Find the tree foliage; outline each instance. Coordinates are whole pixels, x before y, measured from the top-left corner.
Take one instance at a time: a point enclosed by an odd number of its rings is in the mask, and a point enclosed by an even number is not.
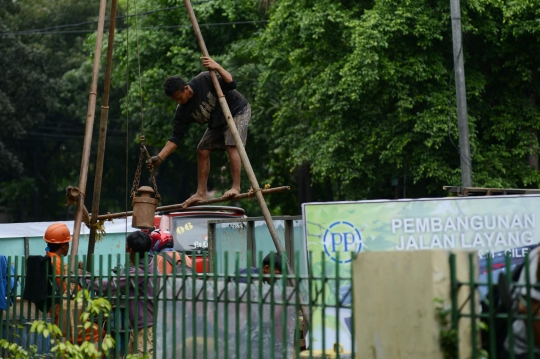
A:
[[[460,184],[459,156],[455,145],[458,141],[454,89],[452,44],[448,3],[443,1],[384,1],[371,2],[297,1],[279,1],[273,9],[270,23],[261,38],[259,54],[269,68],[261,80],[278,78],[282,88],[278,90],[280,105],[274,116],[274,131],[280,133],[280,144],[289,154],[289,167],[308,160],[315,179],[330,178],[344,184],[344,199],[375,198],[388,195],[390,179],[407,175],[409,192],[415,196],[439,195],[442,184]],[[534,18],[534,10],[524,2],[519,6],[509,2],[474,1],[463,4],[464,40],[474,183],[478,186],[511,187],[538,186],[538,173],[527,165],[526,157],[539,143],[531,132],[538,129],[538,114],[536,104],[530,100],[535,91],[533,85],[538,62],[528,56],[529,50],[517,44],[538,45],[534,26],[522,26],[521,18],[515,31],[505,14],[517,15]],[[270,95],[263,91],[261,97]]]
[[[0,175],[0,203],[7,206],[15,221],[72,219],[65,207],[64,188],[70,184],[77,184],[81,157],[86,104],[89,87],[89,72],[84,76],[69,77],[69,72],[82,66],[88,55],[83,46],[86,36],[85,30],[94,29],[98,3],[79,0],[23,1],[14,2],[6,0],[0,15],[1,29],[0,46],[2,54],[0,61],[0,124],[3,130],[0,136],[0,159],[3,171]],[[61,27],[72,23],[85,23],[76,27]],[[43,31],[26,32],[35,29],[49,29],[46,35]],[[63,35],[57,31],[66,31]]]
[[[400,197],[443,196],[442,185],[459,185],[461,176],[455,95],[451,24],[449,3],[441,0],[312,0],[240,1],[216,0],[192,2],[210,54],[236,77],[239,91],[249,99],[253,112],[246,149],[260,184],[293,185],[292,193],[268,197],[273,214],[296,214],[302,201],[351,200],[395,197],[397,179]],[[473,0],[462,3],[463,43],[469,117],[473,182],[475,186],[504,187],[538,187],[540,179],[538,172],[538,95],[539,0]],[[157,153],[167,140],[172,129],[175,104],[163,94],[162,83],[167,76],[178,74],[189,79],[204,70],[199,63],[200,52],[182,0],[127,0],[122,2],[122,18],[116,38],[111,106],[111,137],[107,149],[103,201],[107,212],[124,208],[126,175],[130,183],[138,154],[138,136],[143,128],[151,151]],[[0,46],[7,51],[2,63],[0,95],[0,122],[10,132],[48,122],[64,135],[66,127],[82,130],[95,35],[89,35],[83,45],[81,34],[0,38]],[[54,164],[19,147],[31,139],[24,131],[14,141],[6,134],[0,136],[0,161],[7,161],[13,173],[0,178],[5,189],[11,184],[37,188],[40,196],[60,199],[44,189],[43,177],[55,180],[56,191],[78,178],[79,141],[33,144],[33,150],[55,159]],[[3,31],[72,23],[94,18],[98,10],[79,0],[56,0],[33,7],[25,0],[3,7]],[[205,129],[194,124],[183,145],[159,168],[158,181],[164,204],[179,203],[196,190],[196,146]],[[209,187],[219,195],[231,184],[226,155],[213,154]],[[241,203],[253,215],[258,214],[255,202]],[[29,195],[19,207],[27,208],[34,195]],[[35,83],[37,88],[18,86],[17,77],[22,84]],[[15,58],[24,60],[18,68],[11,66]],[[243,178],[243,191],[249,187],[247,178]],[[5,190],[0,201],[9,201]],[[46,18],[47,11],[55,16]]]

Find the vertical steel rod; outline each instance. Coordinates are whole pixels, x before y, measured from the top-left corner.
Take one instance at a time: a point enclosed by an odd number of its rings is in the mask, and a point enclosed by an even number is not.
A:
[[[98,219],[101,191],[103,168],[108,120],[109,104],[109,98],[111,78],[112,61],[116,20],[117,0],[111,0],[111,6],[106,63],[103,98],[101,110],[98,146],[95,175],[93,196],[92,209],[91,225],[97,224]],[[87,253],[89,262],[91,261],[95,246],[96,228],[91,226]]]
[[[234,140],[240,156],[243,165],[252,187],[264,218],[277,251],[281,255],[286,254],[285,250],[280,241],[279,236],[275,228],[274,224],[255,175],[244,147],[224,95],[219,84],[215,71],[211,70],[209,72],[217,94],[219,101],[232,136]],[[190,0],[184,0],[195,34],[203,55],[209,57],[209,54],[207,49],[194,12]],[[290,276],[289,282],[294,288],[294,272],[290,264],[289,258],[286,258],[287,271]],[[308,317],[303,305],[301,308],[305,319]]]
[[[74,256],[78,254],[79,240],[84,207],[85,196],[87,181],[92,138],[92,134],[94,122],[97,92],[97,86],[101,54],[106,6],[107,0],[101,0],[99,14],[93,68],[91,86],[88,103],[86,124],[81,163],[79,185],[80,192],[78,196],[77,209],[74,223],[73,238],[71,249],[71,255]],[[72,271],[75,271],[77,263],[72,260]]]
[[[467,110],[466,90],[464,66],[463,55],[462,36],[460,0],[450,0],[452,29],[454,63],[456,94],[459,138],[459,148],[461,164],[462,187],[472,187],[472,163],[470,151],[469,136],[469,130]]]
[[[27,259],[29,255],[29,237],[24,237],[24,254]]]

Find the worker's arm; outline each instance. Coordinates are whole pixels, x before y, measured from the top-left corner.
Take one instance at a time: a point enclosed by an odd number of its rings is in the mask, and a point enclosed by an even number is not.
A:
[[[227,71],[220,65],[210,57],[201,57],[202,63],[203,66],[210,70],[213,70],[217,71],[225,83],[232,83],[234,80],[231,74]]]
[[[113,277],[110,281],[106,279],[101,280],[95,279],[93,283],[90,279],[86,279],[87,287],[96,292],[106,292],[110,288],[111,292],[122,291],[126,286],[126,277],[127,276],[123,275],[118,278]]]
[[[173,152],[178,148],[177,144],[169,140],[166,144],[165,146],[158,155],[152,157],[146,161],[148,169],[149,168],[154,167],[158,167],[162,162],[165,159]]]
[[[166,158],[178,148],[177,144],[169,140],[166,144],[165,146],[158,155],[163,160]]]

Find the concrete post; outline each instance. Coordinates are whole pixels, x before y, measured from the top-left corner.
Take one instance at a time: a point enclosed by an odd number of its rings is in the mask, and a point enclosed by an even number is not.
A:
[[[435,303],[436,298],[441,299],[446,307],[451,305],[449,253],[442,251],[407,251],[405,252],[372,252],[360,253],[353,263],[354,297],[354,309],[357,346],[357,357],[365,359],[443,359],[439,341],[440,326]],[[471,358],[470,319],[459,322],[459,354],[461,359]],[[461,281],[468,281],[469,275],[468,252],[456,252],[457,278]],[[463,285],[458,295],[459,308],[466,300],[469,294],[469,288]],[[475,272],[477,267],[475,255]]]

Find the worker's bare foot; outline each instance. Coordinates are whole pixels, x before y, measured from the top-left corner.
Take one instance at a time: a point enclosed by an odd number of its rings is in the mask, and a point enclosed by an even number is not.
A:
[[[232,198],[239,194],[240,194],[240,192],[239,190],[235,188],[231,188],[231,189],[224,193],[222,197],[224,199]]]
[[[193,195],[184,202],[182,204],[182,208],[185,208],[195,204],[198,202],[207,200],[206,199],[206,195],[197,193]]]

